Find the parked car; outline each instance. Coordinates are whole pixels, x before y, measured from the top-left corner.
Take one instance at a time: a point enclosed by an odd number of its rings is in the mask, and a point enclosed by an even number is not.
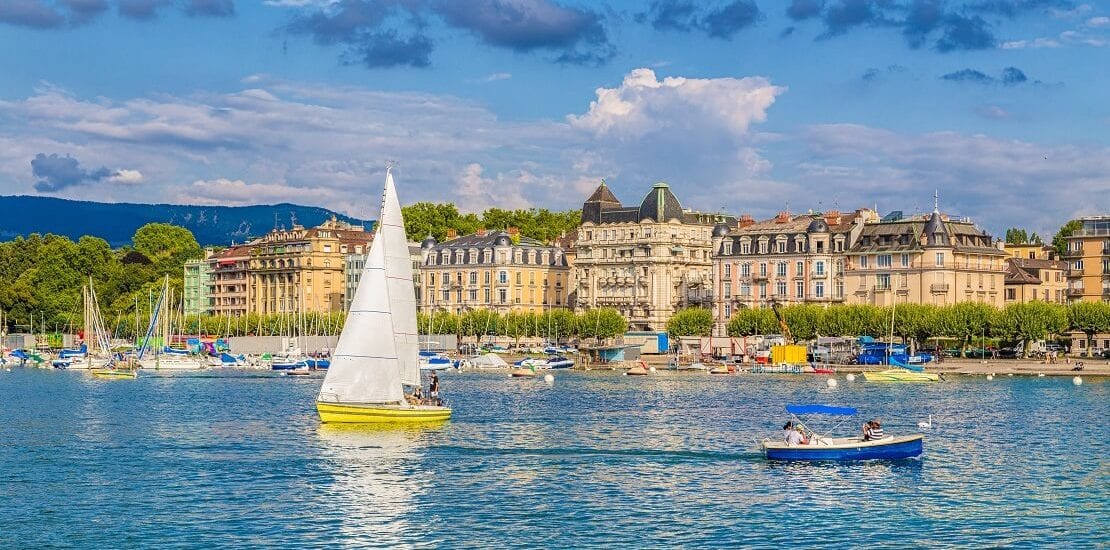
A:
[[[1004,359],[1013,359],[1021,357],[1023,350],[1019,347],[1005,347],[997,350],[997,357]]]

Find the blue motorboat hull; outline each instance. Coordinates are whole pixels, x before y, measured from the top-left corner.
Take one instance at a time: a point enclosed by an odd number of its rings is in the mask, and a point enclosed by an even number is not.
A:
[[[275,371],[306,369],[309,365],[304,361],[300,361],[296,362],[286,363],[281,363],[275,362],[271,363],[271,369]]]
[[[771,460],[796,461],[847,461],[870,460],[893,460],[917,457],[923,453],[923,436],[917,436],[907,440],[903,439],[897,439],[888,444],[879,444],[863,445],[856,447],[840,447],[834,448],[818,446],[801,445],[784,448],[765,448],[766,457]]]
[[[315,359],[311,358],[306,360],[309,368],[314,369],[321,370],[330,368],[330,359]]]

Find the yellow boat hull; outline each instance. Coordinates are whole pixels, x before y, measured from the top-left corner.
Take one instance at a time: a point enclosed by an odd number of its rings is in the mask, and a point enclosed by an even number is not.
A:
[[[137,378],[137,371],[131,370],[101,369],[92,369],[91,372],[94,378],[103,379],[133,379]]]
[[[446,407],[356,404],[342,404],[316,401],[316,405],[321,421],[325,423],[372,424],[386,424],[393,423],[398,424],[442,422],[450,419],[452,410]]]
[[[890,369],[882,371],[869,371],[862,373],[867,381],[884,382],[935,382],[939,381],[939,375],[935,373],[918,372],[901,369]]]

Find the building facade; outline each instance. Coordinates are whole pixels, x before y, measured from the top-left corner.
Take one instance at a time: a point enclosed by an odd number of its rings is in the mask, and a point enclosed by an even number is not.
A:
[[[261,314],[305,312],[335,312],[344,310],[347,284],[345,274],[346,261],[349,254],[366,254],[372,235],[363,228],[339,221],[334,218],[314,228],[305,228],[296,224],[291,230],[276,229],[251,243],[249,279],[249,299],[250,311]]]
[[[735,224],[735,218],[686,210],[664,182],[656,183],[638,206],[623,206],[603,181],[584,204],[576,244],[576,269],[575,309],[580,311],[601,307],[613,307],[629,320],[631,330],[661,331],[674,313],[684,306],[712,306],[712,232],[717,223]]]
[[[889,215],[879,222],[866,224],[856,241],[847,252],[845,279],[846,283],[847,303],[868,304],[887,306],[897,303],[910,303],[944,305],[968,301],[978,301],[1001,307],[1003,302],[1006,253],[994,241],[992,236],[974,226],[968,219],[952,220],[935,209],[932,213],[904,218],[898,214]]]
[[[215,315],[225,315],[238,316],[246,314],[250,309],[248,289],[251,245],[234,245],[208,256],[208,302],[207,313]]]
[[[861,209],[846,216],[836,211],[819,214],[792,215],[784,212],[769,220],[757,222],[747,215],[741,216],[734,226],[720,224],[714,228],[713,253],[715,331],[717,335],[726,335],[728,321],[737,309],[766,307],[775,302],[786,304],[814,303],[826,305],[845,302],[845,273],[846,253],[868,222],[878,222],[878,215],[870,209]]]
[[[184,263],[183,286],[183,310],[185,315],[194,315],[207,314],[210,306],[209,300],[210,278],[209,259],[214,252],[210,249],[205,249],[205,258],[189,260]]]
[[[1067,246],[1064,259],[1069,265],[1067,294],[1069,303],[1083,301],[1110,302],[1110,215],[1080,218],[1081,227],[1066,239]]]
[[[1010,257],[1006,260],[1005,289],[1004,300],[1005,304],[1038,301],[1062,304],[1068,303],[1066,294],[1068,266],[1067,262],[1048,259],[1034,259],[1019,257]]]
[[[1011,258],[1022,259],[1047,260],[1056,260],[1055,248],[1041,243],[1033,243],[1013,244],[1005,243],[1005,251]]]
[[[500,313],[519,312],[541,313],[546,310],[567,308],[569,269],[567,260],[560,248],[520,236],[515,227],[508,230],[489,232],[481,230],[474,234],[459,237],[449,230],[447,240],[440,244],[430,237],[421,243],[423,260],[418,272],[421,286],[420,307],[427,312],[442,311],[461,313],[473,309],[489,309]]]
[[[353,253],[346,256],[344,268],[345,277],[344,309],[349,310],[351,302],[357,289],[365,263],[367,253]],[[420,275],[419,271],[423,260],[421,243],[408,243],[410,258],[412,262],[412,267],[417,305],[419,309],[421,297]]]

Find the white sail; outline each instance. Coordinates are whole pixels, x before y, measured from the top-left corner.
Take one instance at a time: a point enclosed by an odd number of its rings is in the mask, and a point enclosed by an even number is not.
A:
[[[351,403],[399,403],[404,398],[393,331],[393,316],[390,310],[386,279],[384,239],[374,238],[342,331],[318,397],[320,402]]]
[[[393,332],[401,382],[407,385],[420,385],[419,350],[416,313],[416,302],[411,261],[402,213],[391,172],[387,171],[381,211],[375,243],[381,242],[384,248],[389,308],[393,316]]]

